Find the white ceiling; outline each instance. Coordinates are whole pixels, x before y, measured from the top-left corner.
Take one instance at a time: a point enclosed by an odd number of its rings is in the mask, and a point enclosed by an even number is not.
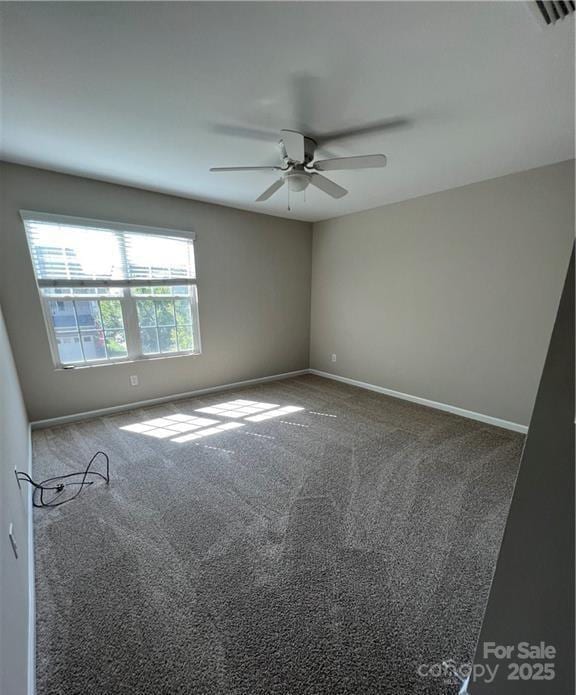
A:
[[[252,3],[13,3],[2,3],[2,132],[0,156],[4,159],[312,222],[574,157],[574,25],[570,19],[547,29],[539,25],[525,2]],[[286,187],[264,204],[253,200],[276,179],[273,172],[209,174],[209,166],[278,164],[275,142],[282,127],[317,135],[391,121],[392,128],[326,143],[325,154],[339,156],[384,152],[389,160],[387,169],[329,173],[331,178],[351,191],[339,201],[313,189],[292,196],[292,211],[288,213]]]

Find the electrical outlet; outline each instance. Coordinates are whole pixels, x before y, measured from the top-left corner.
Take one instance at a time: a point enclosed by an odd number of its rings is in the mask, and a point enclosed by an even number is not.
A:
[[[331,356],[331,362],[335,363],[337,361],[337,357],[335,353],[334,352]]]
[[[131,386],[138,386],[139,384],[139,379],[137,375],[131,375],[130,378],[130,382]]]
[[[9,525],[9,531],[8,533],[13,552],[15,556],[16,560],[18,557],[17,546],[14,535],[13,526],[13,525],[12,521]]]

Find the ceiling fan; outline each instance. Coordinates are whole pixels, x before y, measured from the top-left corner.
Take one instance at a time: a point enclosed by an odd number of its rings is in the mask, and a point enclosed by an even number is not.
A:
[[[209,170],[212,172],[249,171],[278,171],[282,172],[279,178],[257,198],[256,202],[266,201],[286,183],[290,191],[297,192],[305,190],[308,186],[312,185],[334,198],[340,198],[346,195],[349,191],[317,172],[340,170],[347,170],[385,167],[387,162],[386,156],[382,154],[333,158],[314,161],[317,144],[315,140],[296,131],[288,130],[282,130],[279,144],[282,158],[282,166],[214,167]]]

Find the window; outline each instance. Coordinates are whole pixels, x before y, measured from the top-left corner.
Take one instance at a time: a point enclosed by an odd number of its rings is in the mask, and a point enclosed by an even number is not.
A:
[[[193,234],[22,211],[33,265],[46,320],[54,360],[57,366],[73,366],[115,362],[173,355],[196,354],[200,352],[200,344]]]

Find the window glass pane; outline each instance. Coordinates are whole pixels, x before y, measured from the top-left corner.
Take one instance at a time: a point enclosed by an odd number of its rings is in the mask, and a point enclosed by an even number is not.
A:
[[[76,328],[77,326],[73,302],[71,301],[58,300],[49,302],[53,325],[57,329]]]
[[[119,300],[105,300],[100,302],[100,308],[103,324],[105,329],[120,328],[124,328],[121,305]]]
[[[182,286],[164,286],[142,287],[131,287],[131,295],[146,296],[188,296],[190,292],[190,286],[186,285]]]
[[[86,361],[105,360],[107,357],[104,334],[102,330],[86,330],[81,332],[82,347],[85,355]]]
[[[177,352],[176,327],[158,327],[159,340],[161,352],[165,353],[170,352]]]
[[[81,329],[88,328],[101,328],[101,319],[97,301],[75,301],[75,305],[78,324]]]
[[[143,354],[154,354],[159,352],[158,336],[155,328],[142,328],[140,332]]]
[[[186,299],[178,299],[174,301],[175,307],[176,319],[178,324],[192,324],[192,319],[190,305],[190,301]]]
[[[117,297],[122,296],[123,292],[122,288],[92,287],[64,288],[52,288],[48,287],[42,289],[42,293],[47,296],[52,297],[64,296],[73,297],[86,297],[91,298],[95,296],[112,297]]]
[[[127,348],[125,332],[122,330],[116,330],[114,331],[106,331],[106,348],[111,359],[124,357],[127,356]]]
[[[25,220],[32,253],[32,258],[37,277],[41,279],[101,279],[120,278],[124,276],[122,256],[120,252],[119,238],[115,232],[102,228],[92,228],[58,222]]]
[[[129,277],[134,278],[178,278],[182,277],[191,278],[195,277],[193,242],[187,239],[163,236],[152,234],[124,233],[124,238]]]
[[[78,363],[84,362],[84,359],[80,342],[80,338],[78,332],[74,331],[56,331],[56,340],[60,362],[63,364]]]
[[[193,334],[191,326],[179,325],[177,328],[177,335],[178,347],[179,351],[193,350],[194,346],[193,341]]]
[[[153,300],[137,300],[137,307],[139,324],[141,327],[148,326],[156,326],[156,315]]]
[[[74,296],[87,296],[110,297],[121,297],[123,294],[123,289],[116,287],[81,287],[72,289]]]
[[[161,300],[156,302],[156,313],[158,326],[175,326],[175,321],[173,300]]]

